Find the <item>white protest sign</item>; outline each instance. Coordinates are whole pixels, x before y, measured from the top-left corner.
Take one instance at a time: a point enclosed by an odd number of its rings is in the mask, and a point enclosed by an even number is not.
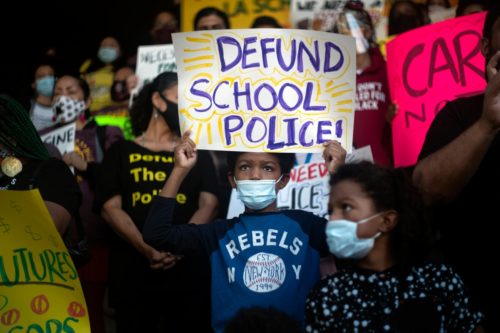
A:
[[[332,31],[338,15],[343,9],[347,2],[346,0],[291,0],[290,8],[290,12],[292,27],[302,29],[310,29],[324,31]],[[363,0],[363,9],[369,13],[376,31],[377,31],[376,37],[381,40],[387,36],[387,32],[385,31],[386,19],[383,14],[384,10],[384,1],[376,0]]]
[[[332,0],[292,0],[290,6],[292,27],[303,29],[311,29],[325,31],[330,30],[334,23],[339,12],[341,12],[345,5],[346,1]]]
[[[324,142],[333,139],[339,141],[346,150],[351,151],[355,93],[355,47],[353,38],[337,34],[300,30],[270,29],[244,29],[240,30],[218,30],[173,34],[179,79],[179,108],[181,131],[192,130],[192,138],[200,149],[266,152],[322,152]]]
[[[52,144],[57,147],[60,153],[63,154],[69,152],[74,151],[75,142],[76,124],[75,122],[62,126],[40,136],[43,142]]]
[[[168,44],[164,45],[142,46],[138,48],[137,58],[136,73],[135,73],[138,78],[138,83],[130,95],[135,96],[143,86],[154,79],[158,74],[169,71],[172,72],[176,72],[176,67],[174,53],[174,48],[172,44]]]

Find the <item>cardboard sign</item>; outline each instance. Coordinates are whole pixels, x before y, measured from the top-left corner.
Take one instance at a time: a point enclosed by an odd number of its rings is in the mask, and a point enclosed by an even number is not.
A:
[[[165,45],[141,46],[138,49],[137,58],[136,73],[135,73],[138,78],[138,84],[131,93],[131,102],[133,97],[137,95],[144,85],[152,81],[158,74],[169,71],[170,72],[175,72],[177,71],[175,62],[174,49],[173,45],[169,44]]]
[[[322,152],[324,142],[333,139],[338,140],[347,151],[351,150],[355,92],[355,47],[353,38],[337,34],[299,30],[269,29],[248,29],[244,30],[220,30],[173,34],[179,78],[179,111],[182,131],[189,129],[193,132],[192,137],[200,149],[247,151],[285,152]]]
[[[247,0],[240,0],[236,1],[232,0],[182,0],[181,5],[181,30],[185,32],[194,31],[193,23],[196,15],[200,10],[206,7],[214,7],[219,9],[226,13],[230,22],[231,28],[250,28],[256,17],[263,16],[269,16],[273,17],[285,28],[290,27],[289,20],[289,0],[267,0],[263,1]]]
[[[346,4],[346,1],[340,0],[291,0],[290,7],[290,12],[292,27],[300,29],[312,29],[322,31],[331,31],[337,19],[338,14],[341,12]],[[386,32],[380,37],[378,31],[385,27],[385,23],[383,14],[384,8],[384,1],[376,0],[363,0],[364,8],[370,15],[377,34],[378,39],[386,36]]]
[[[9,191],[5,190],[0,192],[0,332],[90,332],[88,312],[76,269],[64,244],[56,229],[38,190],[24,191]]]
[[[399,111],[393,121],[392,126],[394,157],[395,166],[410,166],[415,164],[424,141],[427,131],[435,116],[447,102],[460,97],[477,94],[484,91],[486,84],[484,77],[485,61],[480,49],[480,44],[485,16],[484,12],[437,23],[402,34],[387,44],[387,54],[388,76],[392,98],[399,107]]]
[[[62,126],[42,135],[41,136],[42,141],[48,143],[55,145],[58,149],[61,154],[69,152],[74,151],[75,143],[76,123],[74,122],[69,124]]]

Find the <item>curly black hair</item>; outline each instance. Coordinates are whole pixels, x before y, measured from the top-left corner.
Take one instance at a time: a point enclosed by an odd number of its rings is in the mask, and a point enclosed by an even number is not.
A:
[[[213,7],[205,7],[198,11],[194,19],[193,24],[193,28],[195,31],[199,21],[204,17],[212,15],[219,16],[217,17],[221,18],[224,23],[225,27],[225,29],[230,29],[230,22],[228,17],[226,13],[217,8]]]
[[[392,232],[392,245],[397,264],[406,268],[421,263],[426,260],[436,259],[434,255],[434,239],[429,216],[419,192],[411,183],[407,172],[402,169],[394,169],[386,168],[364,161],[357,163],[346,164],[340,167],[331,179],[331,191],[335,191],[335,185],[345,180],[350,180],[360,185],[363,190],[373,201],[377,211],[395,210],[398,214],[399,220]]]
[[[140,136],[147,128],[153,112],[154,108],[152,101],[152,96],[154,92],[162,92],[178,83],[178,78],[176,73],[172,72],[165,72],[160,74],[151,82],[144,85],[138,95],[134,100],[133,104],[129,111],[132,129],[134,136]]]

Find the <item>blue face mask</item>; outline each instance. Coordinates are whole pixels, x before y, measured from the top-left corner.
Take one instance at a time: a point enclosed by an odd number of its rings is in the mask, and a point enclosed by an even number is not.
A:
[[[238,180],[234,179],[236,183],[237,187],[237,197],[243,202],[245,206],[253,210],[261,210],[269,206],[275,201],[277,196],[275,188],[276,183],[277,183],[281,180],[282,176],[276,181],[272,179],[268,180]]]
[[[116,48],[112,47],[101,47],[98,51],[97,57],[104,63],[109,64],[107,63],[111,63],[114,61],[118,58],[118,51]]]
[[[328,222],[325,230],[327,242],[330,252],[338,258],[351,259],[363,259],[373,248],[375,239],[380,236],[380,232],[371,238],[361,239],[357,237],[357,228],[359,224],[364,223],[382,214],[384,212],[381,212],[357,222],[343,219],[341,220],[333,220]]]
[[[55,83],[55,77],[53,76],[45,76],[41,78],[36,80],[35,85],[36,90],[38,94],[48,97],[52,97]]]

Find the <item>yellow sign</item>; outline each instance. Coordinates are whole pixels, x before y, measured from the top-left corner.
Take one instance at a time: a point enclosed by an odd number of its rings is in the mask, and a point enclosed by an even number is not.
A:
[[[90,332],[88,312],[78,277],[77,271],[65,246],[55,227],[38,190],[24,191],[9,191],[5,190],[0,192],[0,331],[4,333],[44,332],[68,332],[85,333]]]
[[[250,28],[256,17],[263,16],[269,16],[273,17],[285,28],[290,28],[289,11],[290,0],[269,0],[265,1],[245,0],[183,0],[181,4],[181,31],[188,32],[194,30],[193,23],[196,15],[198,11],[206,7],[214,7],[219,9],[226,13],[230,20],[231,28]]]

